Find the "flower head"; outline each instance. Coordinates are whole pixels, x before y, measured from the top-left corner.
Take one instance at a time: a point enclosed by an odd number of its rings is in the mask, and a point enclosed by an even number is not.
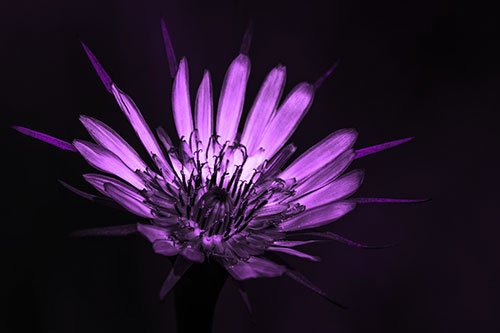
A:
[[[316,84],[300,83],[282,99],[286,73],[285,66],[277,65],[266,77],[244,123],[242,132],[238,133],[250,70],[248,52],[250,33],[246,33],[241,52],[230,65],[225,77],[217,109],[213,107],[212,85],[209,72],[205,72],[194,102],[194,113],[189,92],[188,65],[185,57],[177,64],[164,24],[162,24],[173,82],[172,103],[173,116],[180,143],[176,147],[163,128],[158,128],[155,136],[132,99],[117,87],[88,48],[83,46],[106,88],[114,97],[135,131],[152,160],[147,162],[114,130],[99,120],[83,115],[80,119],[94,141],[76,140],[70,143],[21,127],[15,129],[65,149],[77,151],[90,165],[105,174],[83,174],[84,178],[105,198],[80,191],[64,183],[68,188],[90,199],[115,203],[143,219],[137,225],[81,230],[80,235],[104,234],[119,235],[138,232],[150,241],[155,252],[167,256],[179,256],[162,289],[161,296],[165,295],[193,262],[202,262],[208,259],[218,261],[235,280],[288,275],[325,297],[324,293],[299,273],[283,263],[270,259],[269,254],[278,252],[318,262],[318,257],[295,249],[300,246],[320,241],[333,240],[360,247],[368,247],[329,232],[316,232],[311,229],[327,225],[353,210],[358,202],[409,202],[402,200],[365,198],[349,199],[363,181],[363,170],[346,171],[354,159],[410,140],[404,139],[355,151],[353,147],[358,133],[353,129],[344,129],[333,132],[290,163],[296,147],[287,142],[311,106],[315,91],[327,75],[319,79]]]

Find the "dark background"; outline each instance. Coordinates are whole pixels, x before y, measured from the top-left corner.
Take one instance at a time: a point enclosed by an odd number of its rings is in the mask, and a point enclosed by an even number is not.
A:
[[[366,180],[357,195],[410,198],[433,198],[430,202],[414,205],[363,205],[328,229],[370,245],[401,240],[400,246],[384,250],[366,251],[335,243],[310,246],[307,250],[324,258],[321,263],[294,261],[307,276],[336,299],[351,307],[345,312],[287,278],[252,280],[248,285],[256,322],[255,332],[488,332],[500,328],[494,314],[498,312],[498,276],[492,273],[497,259],[498,217],[494,171],[498,170],[496,127],[490,118],[499,108],[499,65],[497,19],[494,10],[448,1],[421,1],[405,4],[399,1],[150,1],[24,1],[2,2],[2,116],[4,120],[3,182],[8,214],[2,222],[2,297],[5,308],[0,326],[1,332],[174,332],[175,322],[172,294],[161,304],[156,297],[170,266],[168,259],[154,254],[149,243],[138,236],[119,239],[70,239],[67,234],[77,229],[137,222],[132,215],[95,205],[68,192],[57,183],[57,178],[89,191],[80,174],[93,171],[77,154],[63,151],[14,132],[9,125],[23,125],[68,140],[89,137],[78,120],[79,113],[95,117],[109,124],[135,147],[141,147],[121,111],[103,87],[80,46],[80,38],[93,50],[116,83],[133,98],[152,127],[162,125],[175,136],[170,104],[171,84],[160,31],[160,18],[164,16],[178,57],[188,56],[192,97],[206,67],[210,70],[217,95],[229,62],[236,56],[249,17],[256,22],[251,50],[252,70],[248,87],[245,113],[267,72],[279,62],[287,66],[287,91],[303,80],[314,82],[337,58],[342,63],[317,93],[314,104],[291,140],[299,147],[296,156],[337,128],[354,127],[359,131],[358,148],[415,135],[414,142],[356,161],[354,166],[366,168]],[[215,315],[213,332],[251,332],[250,319],[232,283],[225,285]]]

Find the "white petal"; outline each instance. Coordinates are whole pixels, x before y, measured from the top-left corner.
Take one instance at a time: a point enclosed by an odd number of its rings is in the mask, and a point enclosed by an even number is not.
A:
[[[96,144],[81,140],[75,140],[73,143],[74,146],[90,165],[101,171],[116,175],[138,189],[144,189],[144,185],[140,177],[129,168],[114,154],[108,150]]]
[[[220,138],[219,142],[223,144],[227,141],[232,142],[236,135],[243,107],[247,82],[250,70],[250,60],[246,55],[240,54],[230,65],[226,74],[220,96],[217,115],[216,130]]]
[[[298,181],[313,174],[353,145],[357,136],[357,132],[353,129],[343,129],[332,133],[304,153],[298,158],[284,171],[278,176],[283,179],[296,178]]]
[[[293,201],[295,201],[306,206],[306,209],[310,209],[316,207],[335,201],[343,199],[353,194],[359,187],[363,179],[364,173],[362,170],[353,170],[353,171],[315,191]]]
[[[252,156],[260,143],[264,131],[276,108],[282,93],[285,83],[286,71],[285,67],[280,65],[275,68],[269,73],[261,87],[253,105],[249,113],[242,135],[241,142],[247,149],[249,155]]]
[[[276,112],[276,114],[270,122],[265,130],[260,146],[265,150],[265,159],[268,159],[274,155],[286,142],[294,132],[302,119],[308,110],[312,102],[314,94],[314,89],[312,85],[308,83],[302,83],[296,86]]]
[[[198,136],[202,143],[204,151],[207,147],[209,140],[213,133],[213,119],[212,96],[212,89],[209,71],[205,71],[203,79],[199,87],[196,100],[195,110],[196,128],[198,131]],[[200,157],[204,155],[201,153]]]
[[[191,109],[189,89],[188,66],[186,58],[182,58],[180,62],[178,70],[173,85],[172,101],[174,120],[180,138],[185,137],[188,141],[193,130],[192,116]]]
[[[81,115],[80,120],[83,124],[89,133],[96,142],[116,155],[131,169],[144,171],[148,168],[134,149],[120,136],[111,128],[99,120],[89,117]]]
[[[277,227],[279,231],[285,231],[285,232],[301,230],[323,226],[336,220],[343,216],[355,208],[355,203],[346,201],[342,202],[338,202],[313,209],[307,209],[305,212],[282,223]]]

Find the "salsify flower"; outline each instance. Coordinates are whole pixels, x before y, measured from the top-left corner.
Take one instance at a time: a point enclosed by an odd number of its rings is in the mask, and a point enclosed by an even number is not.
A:
[[[313,231],[342,217],[354,209],[357,203],[376,202],[415,202],[420,200],[369,198],[349,198],[362,183],[364,172],[358,169],[346,172],[352,160],[407,142],[409,138],[357,150],[353,149],[358,133],[353,129],[343,129],[335,131],[288,164],[297,147],[287,142],[311,106],[315,91],[334,67],[313,84],[305,82],[300,83],[282,99],[286,73],[285,66],[277,65],[266,77],[248,114],[242,133],[238,133],[250,70],[248,52],[251,30],[247,30],[240,53],[229,66],[222,87],[217,110],[213,106],[212,85],[209,71],[205,72],[194,102],[193,114],[188,81],[188,64],[184,57],[178,64],[163,21],[162,28],[171,73],[174,78],[172,96],[172,112],[180,144],[176,147],[162,127],[153,133],[133,100],[114,83],[88,48],[82,44],[105,87],[114,97],[152,160],[148,165],[131,146],[114,130],[99,120],[81,115],[80,119],[94,141],[76,140],[71,143],[22,127],[13,127],[19,131],[64,149],[78,152],[92,166],[105,174],[91,173],[82,175],[103,197],[81,191],[65,183],[67,188],[91,200],[107,203],[115,203],[143,219],[141,223],[80,231],[78,235],[125,235],[138,232],[151,242],[154,252],[166,256],[178,256],[160,292],[163,298],[192,264],[211,260],[218,261],[235,280],[287,275],[333,302],[323,291],[294,269],[273,257],[272,253],[281,253],[318,262],[318,257],[296,249],[303,245],[332,239],[358,247],[368,247],[330,232]]]

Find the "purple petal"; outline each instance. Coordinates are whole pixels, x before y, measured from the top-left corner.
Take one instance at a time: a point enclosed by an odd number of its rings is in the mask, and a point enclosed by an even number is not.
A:
[[[161,288],[160,293],[160,298],[162,301],[165,297],[174,286],[177,282],[187,271],[191,266],[192,262],[186,259],[182,256],[177,256],[176,260],[173,267],[170,271],[166,279]]]
[[[355,203],[346,201],[342,202],[337,202],[305,211],[301,214],[286,221],[277,226],[278,230],[287,232],[313,228],[322,226],[330,223],[338,219],[354,209],[355,207]]]
[[[313,174],[317,171],[322,169],[325,165],[332,161],[342,153],[351,147],[354,143],[357,137],[357,132],[353,129],[344,129],[333,132],[321,141],[309,149],[294,161],[279,177],[283,179],[295,178],[299,181]]]
[[[197,249],[192,247],[189,245],[185,247],[181,250],[181,255],[185,257],[190,261],[202,263],[204,261],[205,257],[203,253]]]
[[[272,251],[285,253],[290,255],[317,262],[321,261],[320,257],[310,255],[294,249],[283,247],[272,247],[272,246],[267,248],[267,250]]]
[[[67,150],[75,152],[77,151],[72,144],[67,142],[48,135],[43,133],[32,130],[24,127],[16,126],[12,126],[13,129],[23,134],[30,136],[34,138],[45,142],[57,147],[61,149]]]
[[[174,51],[169,34],[168,33],[165,23],[163,19],[161,19],[161,27],[164,44],[166,53],[171,77],[174,78],[178,69],[177,62]]]
[[[82,140],[75,140],[73,144],[75,147],[85,159],[88,163],[97,169],[117,176],[123,179],[133,186],[139,189],[143,189],[144,185],[142,181],[137,174],[136,174],[131,170],[114,154],[108,150],[98,145]]]
[[[334,233],[330,232],[302,232],[297,234],[293,234],[294,236],[298,236],[319,237],[324,238],[328,240],[333,240],[351,246],[368,249],[382,249],[392,247],[396,244],[373,245],[367,245],[363,244],[353,241]]]
[[[353,149],[348,149],[339,156],[309,177],[306,179],[295,188],[297,195],[301,195],[315,190],[334,180],[343,172],[344,172],[353,160],[355,155]]]
[[[317,190],[314,191],[304,196],[294,200],[302,205],[306,206],[306,209],[310,209],[335,201],[343,199],[353,194],[360,186],[364,176],[364,171],[360,170],[353,170],[347,174]]]
[[[314,88],[317,90],[323,83],[331,74],[336,68],[339,64],[339,61],[337,61],[314,83]]]
[[[111,88],[112,83],[113,83],[110,77],[103,68],[96,57],[95,56],[86,45],[82,42],[81,43],[85,51],[93,66],[106,89],[109,93],[112,93]]]
[[[193,130],[193,125],[191,109],[189,89],[188,66],[186,58],[182,58],[173,84],[172,101],[174,120],[177,130],[180,139],[183,137],[188,141]]]
[[[399,145],[414,139],[414,137],[411,137],[403,139],[388,142],[381,144],[365,148],[357,150],[356,153],[356,159],[382,151]]]
[[[250,315],[252,316],[253,311],[252,310],[251,304],[248,295],[247,290],[246,290],[244,282],[242,281],[235,280],[233,279],[237,287],[238,292],[240,295]]]
[[[430,200],[431,199],[425,198],[427,199],[403,199],[383,198],[354,198],[351,200],[353,200],[357,203],[417,203],[426,202]]]
[[[166,256],[171,256],[175,255],[179,253],[179,249],[174,245],[172,241],[168,240],[164,240],[160,240],[154,241],[153,245],[153,249],[155,253],[160,254]]]
[[[156,160],[160,161],[162,165],[158,167],[164,169],[165,174],[170,176],[170,178],[166,180],[173,180],[172,171],[165,159],[161,150],[151,130],[142,115],[140,111],[131,98],[120,90],[116,85],[112,84],[112,92],[120,107],[127,117],[137,135],[143,144],[150,156],[155,160],[154,156],[156,156]]]
[[[108,227],[90,228],[92,229],[79,230],[71,233],[71,236],[79,237],[100,236],[124,236],[136,233],[137,232],[137,228],[136,224],[130,224],[128,225],[114,226]]]
[[[260,145],[265,151],[265,159],[272,157],[286,142],[294,132],[305,115],[312,103],[314,92],[313,86],[308,83],[301,83],[295,87],[277,111],[275,116],[268,125],[265,131]]]
[[[279,65],[269,73],[261,87],[247,118],[241,139],[241,143],[245,145],[250,156],[252,156],[260,143],[264,131],[276,108],[283,91],[286,75],[286,67]]]
[[[212,95],[212,89],[209,71],[205,71],[202,81],[199,87],[196,99],[195,110],[196,129],[198,130],[198,134],[204,148],[204,150],[207,149],[210,137],[213,135],[213,118]],[[200,156],[204,156],[204,154],[200,154]]]
[[[224,143],[228,141],[232,142],[236,135],[243,107],[247,83],[250,70],[250,60],[246,55],[240,54],[231,64],[228,69],[225,77],[221,92],[217,114],[216,129],[217,133],[220,137],[220,142]]]
[[[340,307],[344,309],[346,309],[346,307],[330,298],[325,292],[315,285],[302,274],[296,270],[288,269],[287,269],[285,273],[288,276],[297,282],[303,285],[324,298],[331,303]]]
[[[139,199],[137,194],[131,194],[130,191],[124,190],[124,188],[107,182],[104,186],[105,191],[109,197],[113,199],[119,204],[129,211],[136,215],[146,218],[152,218],[156,217],[151,213],[151,207],[145,204]]]
[[[275,263],[269,260],[263,258],[255,257],[250,257],[247,262],[243,261],[239,261],[236,265],[225,265],[226,268],[233,278],[237,280],[244,280],[252,278],[267,277],[274,277],[281,276],[287,269],[283,266]]]
[[[168,233],[166,229],[152,225],[151,225],[139,223],[137,225],[137,230],[144,236],[152,243],[154,243],[161,240],[168,240]]]
[[[282,240],[280,241],[275,241],[272,243],[279,246],[288,247],[292,247],[304,245],[314,243],[320,242],[323,240],[315,240],[297,241]]]
[[[66,188],[76,194],[88,200],[111,207],[116,208],[122,208],[117,203],[110,199],[106,197],[102,197],[91,194],[80,190],[60,180],[58,181]]]
[[[116,155],[132,170],[139,170],[144,171],[148,168],[134,149],[120,136],[111,128],[99,120],[89,117],[81,115],[80,120],[83,124],[89,133],[96,142]]]
[[[240,53],[248,56],[251,43],[253,30],[253,20],[250,20],[245,32],[240,49]]]

